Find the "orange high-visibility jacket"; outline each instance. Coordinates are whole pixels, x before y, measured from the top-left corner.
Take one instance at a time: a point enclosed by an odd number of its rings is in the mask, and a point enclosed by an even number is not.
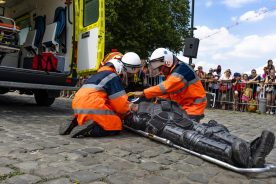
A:
[[[79,125],[83,125],[87,120],[92,120],[105,130],[109,131],[114,130],[122,130],[122,121],[120,117],[124,117],[122,116],[129,111],[129,105],[128,98],[123,87],[121,80],[117,74],[116,74],[114,69],[108,66],[104,66],[94,75],[92,75],[78,91],[73,99],[72,106]]]
[[[188,115],[203,115],[207,103],[206,94],[202,84],[198,77],[191,67],[184,63],[180,63],[171,69],[170,75],[167,76],[165,81],[164,81],[158,85],[148,88],[144,90],[144,94],[146,98],[150,98],[157,97],[166,98],[174,101],[178,103],[186,111]]]

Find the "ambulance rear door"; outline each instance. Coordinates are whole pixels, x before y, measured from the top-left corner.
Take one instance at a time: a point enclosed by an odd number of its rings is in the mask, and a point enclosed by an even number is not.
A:
[[[104,50],[105,28],[105,15],[104,0],[74,0],[74,11],[75,16],[74,25],[74,31],[73,36],[75,40],[75,45],[74,49],[76,53],[74,55],[76,62],[77,71],[79,75],[85,75],[90,74],[98,70],[101,61],[104,56]]]

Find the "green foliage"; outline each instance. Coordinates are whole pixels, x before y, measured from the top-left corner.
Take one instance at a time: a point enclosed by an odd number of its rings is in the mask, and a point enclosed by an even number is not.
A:
[[[143,58],[147,57],[155,48],[162,47],[168,48],[175,52],[182,50],[184,38],[188,36],[189,19],[190,15],[189,8],[189,0],[115,0],[105,0],[106,6],[106,51],[110,51],[111,48],[115,48],[122,52],[133,51],[138,53],[142,59]]]

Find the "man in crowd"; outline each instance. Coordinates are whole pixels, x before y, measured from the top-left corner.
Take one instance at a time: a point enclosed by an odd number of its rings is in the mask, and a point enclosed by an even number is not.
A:
[[[93,137],[97,137],[118,134],[122,129],[122,120],[130,110],[130,106],[128,101],[128,97],[125,92],[122,82],[124,76],[127,76],[127,73],[135,73],[139,72],[141,65],[140,57],[135,52],[129,52],[124,55],[121,60],[117,59],[111,59],[101,67],[95,75],[92,75],[78,91],[75,96],[72,102],[72,107],[74,111],[74,119],[69,122],[62,122],[59,129],[59,134],[64,135],[69,134],[73,138],[90,136]]]
[[[261,76],[257,74],[256,69],[252,69],[251,72],[251,76],[250,74],[248,78],[249,82],[247,82],[251,84],[250,86],[253,90],[253,96],[256,100],[257,92],[257,82],[258,84],[261,80]]]
[[[144,96],[148,99],[158,97],[172,100],[178,103],[188,114],[190,118],[198,122],[204,117],[204,111],[206,107],[207,102],[206,95],[205,91],[199,78],[194,71],[190,66],[182,62],[180,63],[176,56],[175,56],[168,50],[164,48],[157,48],[152,54],[149,61],[150,73],[153,73],[165,75],[166,79],[158,85],[150,87],[142,91],[133,92],[134,96],[138,97],[142,97]]]

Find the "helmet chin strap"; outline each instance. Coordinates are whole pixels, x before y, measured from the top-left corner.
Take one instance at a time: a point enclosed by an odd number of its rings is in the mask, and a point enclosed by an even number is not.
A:
[[[128,86],[128,75],[126,71],[125,72],[124,70],[120,76],[121,79],[123,84],[126,86]]]

